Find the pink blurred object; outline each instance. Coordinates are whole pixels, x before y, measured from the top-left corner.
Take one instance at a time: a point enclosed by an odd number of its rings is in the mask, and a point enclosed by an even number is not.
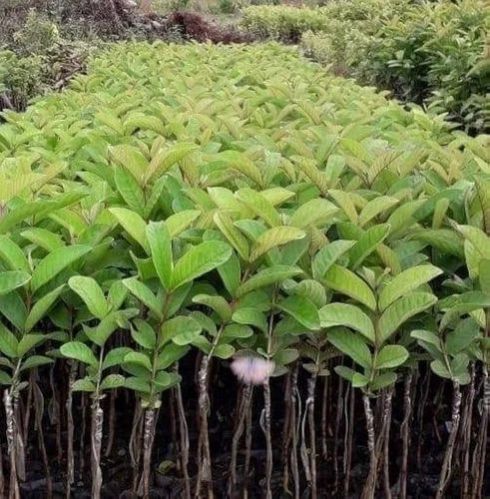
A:
[[[253,384],[257,385],[262,384],[268,379],[275,369],[275,363],[272,361],[266,360],[262,358],[253,356],[242,356],[234,359],[231,365],[231,368],[234,374],[242,381],[247,384]]]

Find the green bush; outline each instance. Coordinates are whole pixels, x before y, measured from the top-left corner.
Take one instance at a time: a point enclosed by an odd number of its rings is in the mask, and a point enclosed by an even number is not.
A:
[[[60,42],[60,38],[58,28],[56,24],[50,21],[33,9],[31,9],[28,15],[25,23],[21,30],[15,33],[13,38],[13,42],[16,52],[23,55],[41,54],[51,49]]]
[[[206,422],[213,409],[208,391],[215,388],[209,379],[211,365],[241,354],[261,360],[264,409],[260,420],[266,439],[267,466],[261,487],[272,498],[271,381],[303,365],[308,381],[308,399],[303,421],[313,433],[317,379],[337,373],[362,394],[371,451],[370,474],[363,496],[373,498],[379,461],[390,464],[382,438],[389,438],[391,399],[396,382],[427,362],[435,375],[451,384],[456,401],[445,462],[451,460],[460,417],[461,386],[471,382],[472,366],[489,364],[488,315],[490,300],[489,139],[450,133],[443,121],[424,114],[420,109],[406,110],[372,90],[329,75],[317,66],[298,57],[295,50],[274,44],[244,46],[118,44],[93,60],[89,74],[77,77],[66,92],[41,99],[24,114],[6,113],[7,124],[0,128],[0,383],[4,385],[8,438],[16,442],[22,439],[19,400],[46,365],[62,364],[70,374],[58,396],[69,392],[62,405],[72,415],[73,391],[90,392],[91,423],[92,497],[99,497],[102,484],[100,464],[105,405],[100,402],[113,389],[134,391],[142,424],[141,466],[134,466],[141,495],[148,495],[158,412],[170,412],[162,393],[172,387],[180,398],[181,359],[192,351],[200,354],[196,409],[199,416],[198,473],[211,481],[212,459]],[[373,400],[383,400],[382,424],[373,426]],[[304,440],[305,458],[314,470],[317,455]],[[10,463],[24,462],[19,455],[24,447],[10,445]],[[236,487],[236,446],[230,463],[231,487]],[[330,359],[343,355],[350,360],[329,372]],[[184,482],[189,493],[188,463],[180,452]],[[73,453],[67,452],[68,486],[74,463]],[[485,398],[481,418],[486,421],[490,405]],[[73,422],[67,440],[73,451]],[[220,449],[228,436],[223,432]]]
[[[22,57],[10,51],[0,52],[0,94],[3,94],[7,104],[15,109],[24,109],[31,98],[41,92],[43,88],[43,62],[41,56],[34,56]]]
[[[305,32],[317,32],[328,33],[331,37],[332,41],[336,38],[344,38],[346,32],[362,30],[367,34],[375,32],[382,23],[382,19],[388,19],[406,10],[409,0],[337,0],[328,3],[324,6],[315,8],[286,6],[282,5],[278,6],[267,5],[246,7],[242,12],[243,16],[241,22],[244,28],[264,38],[272,38],[288,42],[297,42]]]
[[[335,72],[356,77],[361,83],[391,90],[396,97],[425,105],[436,114],[446,114],[447,118],[471,133],[487,132],[490,128],[489,105],[490,82],[489,55],[490,10],[482,0],[427,2],[364,0],[359,2],[351,0],[337,0],[315,9],[274,6],[250,7],[244,10],[243,26],[260,36],[296,43],[301,37],[300,46],[307,55],[331,67]]]
[[[490,34],[490,9],[485,7],[485,3],[477,0],[464,0],[458,3],[448,2],[424,3],[413,7],[401,18],[386,22],[361,52],[359,63],[353,70],[361,79],[395,91],[397,96],[420,103],[424,102],[438,112],[447,112],[450,119],[460,122],[466,129],[474,131],[488,131],[490,127],[490,117],[488,113],[490,94],[490,67],[488,49],[488,42]]]

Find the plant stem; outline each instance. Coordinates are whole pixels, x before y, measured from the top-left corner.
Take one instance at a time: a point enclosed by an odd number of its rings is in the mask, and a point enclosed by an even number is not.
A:
[[[143,469],[142,476],[139,488],[139,493],[142,494],[144,499],[149,499],[149,491],[151,468],[151,457],[155,433],[155,429],[156,417],[155,419],[156,410],[152,408],[145,409],[144,418],[143,452]]]
[[[370,455],[370,464],[369,473],[364,486],[361,497],[363,499],[374,499],[375,484],[378,464],[375,446],[375,441],[374,418],[369,398],[367,394],[363,394],[363,402],[366,421],[366,427],[368,439],[368,447]]]
[[[459,383],[454,380],[453,383],[453,400],[452,405],[451,428],[447,444],[441,471],[437,492],[435,498],[438,499],[445,497],[445,491],[449,482],[452,472],[452,461],[456,439],[458,432],[460,420],[461,394]]]
[[[329,376],[323,376],[323,382],[324,380],[323,389],[322,401],[321,418],[321,438],[322,458],[326,461],[328,457],[327,440],[327,416],[328,412]]]
[[[250,403],[251,391],[251,386],[246,384],[240,394],[237,413],[238,415],[238,420],[232,439],[232,445],[230,467],[230,478],[228,488],[228,497],[234,497],[237,480],[236,476],[237,458],[239,442],[243,434],[245,425],[245,421],[248,410],[248,407]]]
[[[83,392],[81,395],[81,405],[80,409],[81,413],[81,423],[80,440],[79,463],[79,477],[82,481],[84,477],[85,459],[85,446],[86,424],[86,394]]]
[[[266,499],[272,499],[272,494],[271,485],[273,466],[273,457],[271,431],[271,401],[270,380],[268,376],[263,384],[264,402],[263,419],[263,429],[266,441],[266,458],[265,495]],[[274,314],[272,311],[269,318],[269,325],[267,333],[267,360],[270,360],[270,355],[272,347],[272,337],[274,321]],[[275,295],[272,298],[272,307],[274,307]]]
[[[115,433],[115,407],[116,391],[112,390],[110,394],[109,407],[109,424],[107,440],[104,455],[105,457],[109,457],[112,451]]]
[[[92,406],[91,431],[91,458],[92,480],[92,499],[100,499],[101,495],[102,479],[102,473],[100,465],[101,451],[103,428],[103,419],[104,415],[100,403],[99,398],[95,396]]]
[[[344,496],[347,497],[349,492],[350,484],[350,472],[352,456],[353,435],[355,400],[356,390],[351,386],[347,386],[350,394],[349,399],[349,403],[346,420],[346,440],[344,450],[344,460],[343,464],[344,472]]]
[[[248,498],[248,482],[250,466],[251,457],[252,437],[252,421],[253,399],[253,387],[251,387],[249,404],[246,413],[246,422],[245,453],[244,474],[244,478],[243,495],[244,499]]]
[[[100,405],[101,396],[100,391],[100,385],[102,373],[102,366],[104,354],[104,348],[102,347],[99,354],[99,363],[97,373],[97,377],[96,388],[93,394],[91,425],[91,461],[92,483],[92,499],[100,499],[101,495],[102,481],[101,458],[101,453],[103,430],[104,413]]]
[[[45,470],[46,480],[46,497],[49,499],[52,497],[52,482],[48,457],[45,444],[42,420],[42,418],[44,411],[44,397],[36,381],[33,386],[34,403],[36,428],[38,436],[38,442],[40,449]]]
[[[189,451],[189,440],[188,427],[183,403],[181,385],[177,384],[175,388],[174,388],[179,421],[180,445],[180,450],[181,466],[184,482],[184,494],[185,499],[190,499],[191,495],[190,483],[188,471]],[[177,374],[179,370],[177,362],[174,367],[174,370]]]
[[[411,390],[413,378],[413,374],[410,370],[405,377],[404,386],[404,418],[401,425],[402,447],[402,459],[399,482],[400,494],[400,499],[406,499],[407,489],[408,463],[408,453],[410,442],[410,434],[409,430],[412,411]]]
[[[74,481],[74,432],[73,409],[73,385],[75,381],[77,372],[77,363],[73,360],[70,361],[70,367],[66,405],[67,419],[67,466],[66,489],[66,498],[68,499],[71,494],[71,486]]]
[[[290,495],[289,484],[289,461],[288,456],[291,443],[292,432],[291,423],[291,411],[292,407],[291,400],[291,394],[292,390],[291,383],[292,372],[290,370],[286,376],[284,391],[284,401],[285,413],[282,436],[283,438],[281,452],[281,458],[283,470],[283,488],[286,493]],[[297,362],[293,369],[293,370],[297,369]]]
[[[132,468],[133,468],[133,491],[136,492],[138,482],[139,470],[139,466],[141,455],[141,432],[143,411],[140,402],[136,400],[133,413],[132,431],[129,442],[129,450]]]
[[[295,499],[299,499],[300,489],[300,481],[297,454],[297,452],[299,437],[301,414],[302,410],[301,405],[301,401],[298,388],[298,367],[293,372],[291,383],[292,387],[291,394],[292,399],[291,400],[292,407],[291,418],[292,438],[291,455],[291,469],[294,487],[294,495]]]
[[[469,497],[470,481],[470,453],[472,429],[473,409],[475,394],[475,366],[472,362],[470,368],[471,381],[467,388],[467,394],[463,408],[463,415],[461,425],[461,453],[463,458],[462,469],[462,497]]]
[[[310,464],[311,480],[310,484],[311,490],[311,499],[317,499],[317,484],[316,461],[316,443],[315,420],[314,414],[315,410],[315,393],[317,378],[317,373],[313,372],[308,380],[308,395],[306,403],[306,409],[308,413],[310,444],[309,455],[310,453]]]
[[[478,437],[473,456],[473,464],[472,468],[473,482],[471,497],[478,498],[482,497],[482,491],[486,466],[486,452],[488,429],[490,417],[490,380],[488,374],[487,366],[484,363],[482,367],[483,387],[482,414],[479,426]]]
[[[383,426],[384,430],[383,435],[383,473],[384,477],[385,499],[391,499],[390,475],[389,470],[389,451],[390,433],[391,421],[393,388],[389,388],[386,394],[385,404],[383,414]]]
[[[214,351],[219,342],[222,333],[224,329],[224,325],[222,325],[213,339],[212,345],[209,353],[202,358],[198,376],[199,392],[198,402],[199,406],[200,429],[199,440],[199,448],[198,455],[200,456],[197,481],[195,496],[199,496],[202,482],[206,482],[207,494],[209,499],[214,497],[212,482],[212,465],[210,447],[208,423],[208,419],[210,408],[210,403],[208,391],[208,382],[210,366]]]
[[[333,454],[334,460],[333,464],[334,470],[334,493],[338,490],[339,476],[338,456],[339,440],[340,431],[344,401],[343,394],[343,388],[344,382],[342,377],[338,377],[337,394],[336,412],[334,432],[334,437]]]
[[[17,476],[17,465],[16,446],[17,432],[12,399],[11,390],[7,389],[4,393],[4,401],[6,416],[6,424],[7,428],[6,432],[10,462],[9,496],[9,499],[20,499],[20,494]]]
[[[58,393],[54,379],[54,366],[52,365],[49,370],[49,377],[51,390],[53,395],[52,400],[52,418],[55,424],[56,432],[56,441],[57,457],[59,462],[61,462],[63,453],[61,439],[61,424],[60,407]]]
[[[266,440],[266,470],[265,485],[266,489],[265,494],[266,499],[272,499],[271,480],[272,480],[273,462],[272,442],[271,435],[271,395],[269,378],[264,383],[264,408],[263,429]]]

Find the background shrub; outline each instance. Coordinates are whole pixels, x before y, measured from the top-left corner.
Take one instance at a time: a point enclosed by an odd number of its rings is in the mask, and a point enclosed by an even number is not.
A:
[[[354,76],[362,83],[390,90],[397,98],[425,105],[435,113],[447,115],[447,118],[471,133],[487,132],[490,127],[488,111],[490,82],[489,57],[490,10],[483,0],[472,0],[429,2],[411,2],[407,0],[391,0],[386,2],[379,0],[337,0],[316,8],[299,8],[288,6],[252,6],[244,9],[242,26],[259,36],[300,44],[305,53],[320,62],[330,65],[335,72]]]
[[[449,119],[462,123],[466,130],[479,131],[489,130],[488,101],[490,97],[490,60],[489,55],[490,11],[483,2],[476,0],[464,0],[460,2],[439,2],[425,3],[411,7],[403,16],[384,23],[381,28],[360,51],[359,63],[352,70],[361,80],[392,89],[398,97],[420,103],[424,102],[436,112],[447,112]]]

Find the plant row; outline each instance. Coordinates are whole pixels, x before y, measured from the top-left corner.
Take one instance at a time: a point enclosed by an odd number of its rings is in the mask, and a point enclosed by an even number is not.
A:
[[[50,456],[43,442],[43,389],[54,372],[63,372],[55,406],[66,407],[62,441],[67,491],[75,484],[77,427],[85,412],[75,411],[78,391],[84,393],[81,404],[90,404],[90,439],[92,498],[100,497],[103,480],[101,465],[107,401],[117,391],[135,394],[130,450],[134,490],[148,498],[158,422],[175,406],[179,468],[183,481],[183,497],[213,492],[213,451],[207,422],[213,413],[211,371],[235,358],[235,370],[247,382],[237,394],[237,419],[232,438],[228,488],[231,494],[245,487],[237,473],[242,437],[251,430],[254,382],[263,393],[261,421],[266,449],[263,490],[272,498],[276,435],[271,388],[287,379],[288,417],[282,433],[285,489],[310,488],[312,497],[318,497],[318,405],[325,401],[317,387],[324,380],[342,378],[363,401],[370,462],[362,497],[372,497],[382,482],[378,470],[383,463],[385,487],[389,487],[389,453],[392,400],[402,380],[413,380],[427,367],[452,390],[454,402],[437,495],[444,498],[453,470],[451,462],[461,455],[462,486],[479,495],[483,482],[490,398],[488,375],[490,284],[489,156],[487,139],[449,133],[444,122],[416,110],[407,111],[374,91],[325,74],[319,67],[298,57],[294,49],[272,44],[256,46],[179,45],[122,43],[92,61],[88,76],[78,76],[64,93],[46,97],[21,114],[7,112],[0,133],[0,381],[4,388],[10,497],[20,497],[19,484],[24,479],[31,404],[48,478]],[[181,382],[193,383],[192,376],[181,368],[186,358],[197,354],[198,440],[191,448]],[[409,423],[404,426],[400,486],[406,495]],[[303,401],[297,387],[298,370],[308,378],[308,397]],[[457,437],[473,420],[476,429],[455,445]],[[245,439],[245,470],[250,463],[250,441]],[[461,412],[466,386],[474,396]]]
[[[300,41],[304,52],[321,63],[330,65],[336,73],[352,75],[363,83],[391,90],[396,97],[426,105],[435,113],[447,113],[447,118],[459,124],[467,131],[478,133],[488,131],[490,120],[488,91],[490,87],[488,42],[490,23],[490,11],[483,1],[467,0],[456,2],[413,2],[402,0],[383,2],[376,0],[337,0],[323,7],[313,9],[284,6],[253,6],[245,9],[242,22],[245,28],[261,36],[295,43]]]

